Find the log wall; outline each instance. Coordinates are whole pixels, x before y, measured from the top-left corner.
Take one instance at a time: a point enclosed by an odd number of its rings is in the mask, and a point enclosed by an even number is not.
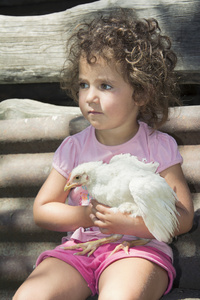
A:
[[[170,35],[173,39],[173,47],[177,54],[179,59],[177,67],[177,71],[180,76],[180,82],[189,83],[199,83],[200,78],[199,71],[200,52],[199,51],[200,41],[199,37],[200,27],[200,2],[197,0],[181,0],[177,1],[169,0],[162,1],[156,0],[149,1],[143,0],[108,0],[102,0],[91,3],[74,7],[65,11],[41,16],[21,17],[8,16],[0,15],[0,83],[9,83],[58,82],[60,77],[60,70],[62,69],[66,56],[66,41],[75,25],[83,18],[87,18],[95,11],[100,10],[113,5],[119,5],[123,7],[133,7],[137,10],[138,16],[146,18],[152,17],[157,18],[164,33]]]
[[[32,270],[38,255],[44,250],[54,248],[60,241],[64,233],[56,233],[40,229],[34,223],[32,213],[32,206],[36,194],[50,172],[53,153],[64,138],[81,130],[88,125],[81,116],[79,108],[75,107],[60,108],[53,106],[46,107],[33,101],[19,100],[13,100],[0,103],[0,279],[0,299],[5,300],[11,299],[16,288],[22,283]],[[200,53],[199,49],[200,15],[200,0],[148,0],[101,0],[49,15],[16,17],[0,15],[0,84],[12,87],[13,84],[50,83],[57,83],[60,79],[60,74],[66,55],[65,44],[74,25],[79,22],[82,17],[90,16],[94,11],[110,6],[118,4],[124,7],[135,7],[140,17],[153,17],[157,18],[164,33],[169,34],[173,40],[173,48],[177,52],[179,60],[176,71],[180,76],[180,84],[195,86],[200,86]],[[162,130],[174,136],[179,145],[180,151],[184,159],[183,169],[193,196],[195,211],[194,225],[190,233],[181,236],[173,242],[172,246],[174,253],[177,276],[172,293],[162,298],[166,300],[200,299],[200,163],[200,106],[185,106],[180,108],[171,109],[170,119]]]

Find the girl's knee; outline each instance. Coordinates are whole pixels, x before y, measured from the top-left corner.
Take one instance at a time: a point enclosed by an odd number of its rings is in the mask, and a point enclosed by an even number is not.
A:
[[[119,300],[123,299],[130,300],[141,300],[141,298],[133,295],[130,296],[132,297],[130,297],[124,293],[122,293],[118,290],[119,291],[114,291],[114,290],[112,291],[108,291],[106,292],[102,291],[99,295],[99,296],[98,300]]]
[[[14,295],[12,300],[30,300],[32,299],[31,297],[31,293],[33,296],[33,292],[32,294],[31,291],[30,287],[28,287],[28,286],[24,284],[16,291],[15,295]],[[39,298],[36,299],[39,300]]]
[[[14,296],[12,300],[38,300],[51,299],[53,298],[49,297],[48,293],[45,293],[45,296],[41,289],[37,289],[37,287],[33,289],[33,287],[32,286],[27,284],[23,284],[17,291]]]
[[[102,292],[99,296],[98,300],[119,300],[123,299],[130,300],[156,300],[160,299],[160,298],[148,296],[149,295],[144,295],[141,293],[130,293],[132,294],[127,293],[123,293],[111,291],[104,293]]]
[[[119,300],[123,299],[130,300],[139,300],[143,299],[140,293],[138,293],[137,288],[136,288],[135,292],[132,288],[128,289],[123,289],[123,286],[118,286],[118,287],[107,288],[107,287],[101,289],[98,300]],[[123,285],[123,283],[121,284]]]
[[[31,279],[28,278],[19,288],[14,295],[12,300],[39,300],[50,299],[49,297],[48,299],[48,294],[44,294],[43,289],[38,285],[34,283],[34,279],[35,278]]]

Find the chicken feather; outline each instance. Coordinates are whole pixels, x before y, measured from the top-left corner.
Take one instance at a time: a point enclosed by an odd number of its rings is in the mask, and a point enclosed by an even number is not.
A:
[[[103,161],[83,163],[72,170],[70,177],[64,189],[69,189],[78,186],[86,185],[89,193],[91,197],[101,203],[111,207],[110,209],[115,212],[120,211],[124,213],[128,213],[133,217],[141,216],[143,219],[148,229],[156,239],[167,243],[170,242],[175,230],[178,228],[178,223],[176,205],[177,197],[174,191],[160,175],[156,171],[159,165],[157,162],[146,163],[138,160],[137,157],[126,154],[121,154],[113,157],[108,164],[101,162]]]

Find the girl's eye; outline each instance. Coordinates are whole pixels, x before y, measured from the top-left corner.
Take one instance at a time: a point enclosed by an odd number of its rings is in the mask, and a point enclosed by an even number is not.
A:
[[[90,86],[86,83],[82,82],[79,83],[79,88],[81,89],[85,89],[89,87]]]
[[[105,90],[109,90],[113,88],[109,85],[104,83],[102,84],[101,85],[101,89]]]

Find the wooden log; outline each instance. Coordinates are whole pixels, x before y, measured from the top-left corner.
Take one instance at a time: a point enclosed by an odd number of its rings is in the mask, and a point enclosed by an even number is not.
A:
[[[52,249],[60,243],[62,236],[65,236],[65,233],[53,232],[42,229],[38,227],[34,224],[32,211],[31,208],[33,202],[33,198],[2,198],[0,204],[1,213],[0,214],[0,234],[1,238],[0,249],[0,266],[1,280],[0,287],[3,287],[2,283],[13,286],[13,283],[18,283],[25,280],[32,270],[35,263],[36,259],[41,252],[48,249]],[[199,287],[198,274],[200,266],[199,262],[200,254],[198,248],[200,236],[200,224],[199,220],[200,200],[200,194],[197,193],[192,195],[194,196],[195,214],[194,225],[191,232],[180,236],[172,242],[172,247],[174,254],[175,262],[174,262],[177,272],[177,278],[175,281],[175,286],[181,288],[189,288],[198,289]]]
[[[26,128],[27,134],[29,137],[33,133],[27,128],[34,125],[32,124],[40,121],[38,120],[30,120],[36,118],[44,118],[40,120],[43,122],[49,117],[49,119],[55,120],[54,128],[56,126],[56,122],[60,119],[66,119],[66,126],[69,126],[69,122],[72,120],[75,122],[76,117],[81,117],[81,112],[79,107],[60,106],[41,102],[29,99],[19,99],[15,98],[5,100],[0,103],[0,120],[10,120],[12,121],[1,122],[1,128],[5,128],[2,131],[8,134],[12,132],[13,128],[11,125],[13,123],[12,119],[22,119],[22,121],[19,121],[19,131],[24,132]],[[169,108],[169,118],[167,122],[162,126],[162,130],[170,133],[177,132],[198,132],[200,129],[200,120],[199,116],[200,112],[200,106],[181,106],[179,107]],[[5,135],[4,135],[0,136],[0,140],[7,139]],[[25,123],[28,127],[25,127],[23,130],[21,123]],[[61,129],[64,125],[60,124],[56,127]],[[83,127],[79,130],[83,130],[87,124],[83,124]],[[75,134],[78,129],[73,128]],[[19,137],[15,137],[13,134],[12,138],[18,139]],[[51,132],[53,128],[51,128],[49,132]],[[29,125],[28,124],[29,122],[33,122]],[[45,132],[47,129],[45,127]],[[56,133],[59,135],[59,132]],[[22,139],[21,135],[20,139]],[[46,124],[48,126],[50,125]]]
[[[17,210],[14,211],[15,215],[16,216],[12,217],[12,211],[7,210],[7,212],[4,212],[6,218],[0,220],[2,225],[0,231],[1,235],[0,256],[0,266],[1,280],[0,287],[18,285],[25,280],[32,270],[35,263],[36,259],[41,252],[48,249],[52,249],[60,243],[61,236],[66,235],[63,233],[59,233],[41,230],[34,225],[31,211]],[[196,216],[193,228],[191,232],[180,236],[172,244],[174,255],[174,264],[177,271],[177,277],[174,286],[181,288],[199,289],[199,285],[198,276],[200,268],[199,260],[200,256],[198,251],[200,226],[198,210],[199,212],[199,204],[196,208]],[[11,234],[13,231],[13,237]],[[5,221],[7,217],[7,222]]]
[[[169,294],[165,295],[160,299],[163,300],[195,300],[200,300],[200,295],[199,290],[190,289],[182,288],[173,288],[170,292]],[[93,299],[89,299],[87,300],[91,300]],[[94,299],[92,300],[96,300],[98,299]]]
[[[25,238],[22,245],[19,240],[17,244],[16,239],[11,245],[11,241],[2,243],[0,249],[0,272],[2,273],[0,287],[2,283],[7,284],[17,282],[25,280],[32,270],[35,263],[36,259],[41,252],[45,250],[52,249],[59,244],[58,242],[48,241],[43,242],[42,240],[43,236],[41,236],[41,242],[32,240],[33,241],[26,241]],[[177,287],[182,288],[199,289],[199,277],[200,265],[199,261],[200,257],[200,253],[198,249],[199,245],[200,235],[200,220],[198,216],[195,228],[191,232],[184,235],[179,236],[177,240],[172,243],[172,247],[174,254],[174,265],[177,271],[177,277],[174,286]],[[56,234],[59,236],[62,234],[58,233]],[[51,234],[55,236],[55,232]],[[49,236],[51,233],[49,230]],[[23,244],[23,250],[21,249]],[[64,232],[62,235],[65,236]],[[24,248],[26,250],[24,253]]]
[[[18,154],[2,155],[0,159],[1,168],[0,173],[0,188],[8,189],[9,188],[15,188],[37,186],[40,187],[43,183],[47,177],[51,169],[53,153],[36,153],[32,154]],[[179,149],[184,159],[183,168],[187,181],[194,186],[197,190],[200,184],[199,180],[200,176],[200,145],[193,146],[183,146]]]
[[[76,116],[80,115],[80,110],[78,107],[62,106],[51,104],[29,99],[19,99],[15,98],[13,99],[9,99],[5,100],[0,103],[0,120],[17,119],[25,119],[41,117],[45,117],[68,116],[68,115],[72,116]]]
[[[37,112],[34,105],[31,109],[29,105],[26,111],[26,106],[24,107],[25,117],[20,118],[19,115],[21,115],[21,111],[18,111],[19,108],[16,104],[16,109],[12,108],[15,110],[16,118],[14,119],[15,125],[15,130],[13,130],[13,119],[4,120],[0,120],[1,135],[0,136],[0,142],[4,143],[22,141],[20,142],[43,140],[41,141],[50,140],[58,140],[63,139],[70,134],[70,122],[75,119],[81,115],[80,109],[77,107],[60,107],[57,114],[56,108],[59,108],[53,105],[47,105],[39,102],[41,109],[40,107],[40,112]],[[84,125],[80,129],[80,130],[84,129]],[[23,106],[23,99],[21,102]],[[33,109],[34,113],[31,112]]]
[[[4,232],[7,235],[9,231],[13,232],[18,232],[24,235],[27,231],[30,235],[30,231],[41,232],[44,230],[34,224],[33,218],[33,214],[32,210],[33,204],[35,198],[17,197],[12,198],[1,198],[0,207],[1,225],[0,230],[1,238]],[[200,193],[192,193],[192,195],[194,206],[195,215],[199,215],[200,209]]]
[[[75,25],[83,18],[88,18],[96,11],[117,5],[135,8],[139,17],[147,18],[152,17],[157,18],[164,33],[172,37],[174,50],[178,53],[179,61],[176,69],[182,78],[181,82],[185,82],[189,83],[200,82],[200,68],[199,64],[200,58],[199,47],[200,17],[200,2],[197,0],[182,0],[178,1],[168,0],[164,3],[160,0],[140,0],[142,1],[134,0],[102,0],[74,7],[65,11],[41,16],[22,17],[0,16],[0,38],[1,42],[0,47],[0,83],[58,82],[60,78],[60,72],[63,66],[66,56],[65,44]]]
[[[1,225],[0,230],[1,239],[0,248],[0,254],[3,250],[1,243],[12,242],[18,243],[23,242],[23,243],[27,242],[27,243],[43,241],[44,242],[55,242],[59,243],[61,241],[62,237],[66,235],[66,233],[62,233],[54,232],[40,228],[34,222],[33,217],[33,213],[32,209],[27,210],[23,209],[12,210],[11,209],[6,211],[1,211],[0,216]],[[13,200],[14,202],[14,197]]]
[[[80,108],[76,107],[59,107],[54,105],[41,103],[31,100],[10,99],[0,103],[0,119],[6,119],[4,120],[0,120],[0,128],[1,132],[0,139],[0,152],[4,154],[15,153],[54,152],[65,137],[76,133],[82,130],[88,126],[88,122],[81,116]],[[177,108],[171,108],[169,119],[161,129],[162,130],[174,136],[179,145],[196,145],[200,144],[200,120],[199,116],[200,112],[200,106],[184,106]],[[13,118],[15,118],[15,130],[13,127]]]
[[[42,153],[38,154],[17,154],[1,156],[1,161],[0,184],[0,188],[9,187],[41,186],[47,177],[50,172],[51,168],[53,153]]]

